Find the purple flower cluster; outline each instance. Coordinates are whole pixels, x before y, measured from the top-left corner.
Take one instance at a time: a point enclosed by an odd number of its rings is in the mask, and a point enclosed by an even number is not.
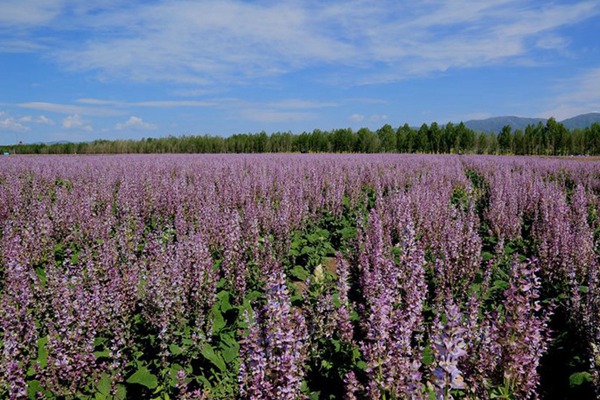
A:
[[[148,361],[166,394],[190,399],[215,396],[201,374],[200,346],[211,342],[216,350],[223,330],[232,345],[226,367],[237,371],[218,371],[238,385],[228,393],[246,398],[293,399],[307,397],[319,382],[318,372],[306,369],[317,364],[315,349],[328,348],[344,362],[327,370],[343,387],[347,398],[419,398],[433,393],[445,399],[457,392],[476,399],[499,395],[533,399],[539,395],[540,362],[556,333],[547,329],[552,313],[541,293],[569,297],[561,305],[570,320],[564,322],[585,341],[583,356],[596,385],[600,388],[600,211],[600,167],[597,163],[550,159],[463,156],[385,155],[297,155],[165,155],[97,157],[6,157],[0,165],[0,397],[23,398],[34,380],[49,397],[93,396],[101,377],[111,377],[111,394],[131,376],[137,350],[151,342],[154,360]],[[308,287],[291,298],[291,238],[313,227],[326,226],[339,247],[321,258],[329,270],[326,278],[311,266]],[[228,300],[222,321],[214,318],[223,292]],[[523,263],[515,252],[534,260]]]
[[[379,210],[375,209],[369,215],[368,226],[364,227],[358,239],[358,259],[360,271],[360,284],[365,303],[361,307],[363,322],[364,338],[360,343],[361,351],[367,363],[366,371],[369,378],[367,385],[367,392],[370,398],[390,397],[406,397],[420,390],[421,382],[420,364],[421,354],[420,348],[413,346],[414,339],[422,332],[422,309],[426,294],[423,269],[424,263],[424,256],[416,247],[413,230],[409,220],[403,226],[404,231],[398,244],[400,253],[396,260],[392,251],[389,232],[384,232]]]
[[[435,367],[432,375],[432,381],[435,386],[436,397],[439,399],[451,399],[453,398],[450,392],[453,389],[465,389],[466,385],[464,380],[463,373],[459,368],[459,361],[467,355],[466,348],[466,344],[464,338],[466,330],[462,322],[462,314],[457,305],[453,304],[452,300],[448,299],[445,308],[445,320],[444,324],[438,315],[433,325],[433,333],[431,341],[435,363]]]
[[[267,279],[267,286],[265,291],[266,303],[253,317],[247,314],[248,332],[241,348],[242,361],[239,377],[241,395],[248,399],[299,399],[304,397],[300,390],[302,381],[306,350],[306,329],[302,315],[299,310],[295,310],[291,308],[284,272],[276,272]]]
[[[0,325],[4,334],[2,339],[0,371],[1,375],[0,384],[7,387],[8,397],[12,399],[26,398],[26,376],[28,364],[35,358],[36,344],[38,336],[34,315],[35,299],[33,289],[35,278],[31,275],[31,271],[22,256],[23,249],[18,236],[9,231],[4,233],[5,246],[0,260],[4,260],[5,269],[4,274],[4,289],[0,301]]]

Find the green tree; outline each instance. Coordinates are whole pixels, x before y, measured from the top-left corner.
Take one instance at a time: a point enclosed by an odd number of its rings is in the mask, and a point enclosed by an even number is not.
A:
[[[355,151],[365,153],[375,153],[379,151],[380,146],[379,139],[376,134],[366,127],[362,127],[357,132],[357,139],[355,143]]]
[[[392,152],[396,151],[397,145],[397,139],[396,134],[392,126],[388,124],[386,124],[377,130],[377,136],[379,140],[381,146],[380,151],[385,152]]]
[[[498,147],[499,151],[503,154],[509,153],[511,149],[512,136],[511,129],[510,125],[505,125],[502,129],[498,134],[497,139]]]

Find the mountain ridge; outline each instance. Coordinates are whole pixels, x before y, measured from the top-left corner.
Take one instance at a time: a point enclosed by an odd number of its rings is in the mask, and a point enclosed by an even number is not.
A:
[[[483,119],[469,120],[464,122],[465,126],[477,132],[496,133],[500,131],[505,126],[510,126],[513,131],[518,129],[523,130],[529,125],[536,125],[539,123],[545,124],[548,120],[547,118],[535,118],[511,116],[500,116]],[[568,130],[581,129],[588,127],[594,123],[600,123],[600,112],[592,112],[565,119],[557,122],[562,123]]]

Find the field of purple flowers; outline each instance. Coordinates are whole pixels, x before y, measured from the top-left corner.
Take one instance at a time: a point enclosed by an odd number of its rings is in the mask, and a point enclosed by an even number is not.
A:
[[[600,163],[571,160],[470,156],[382,155],[190,155],[75,157],[4,157],[0,162],[0,398],[97,399],[510,399],[594,398],[600,395],[600,220]]]

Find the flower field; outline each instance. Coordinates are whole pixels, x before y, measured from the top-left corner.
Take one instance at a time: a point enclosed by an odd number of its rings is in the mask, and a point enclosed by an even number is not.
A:
[[[512,399],[595,398],[600,395],[600,220],[600,163],[574,160],[475,156],[285,154],[281,155],[196,155],[5,157],[0,160],[0,398],[97,399]]]

